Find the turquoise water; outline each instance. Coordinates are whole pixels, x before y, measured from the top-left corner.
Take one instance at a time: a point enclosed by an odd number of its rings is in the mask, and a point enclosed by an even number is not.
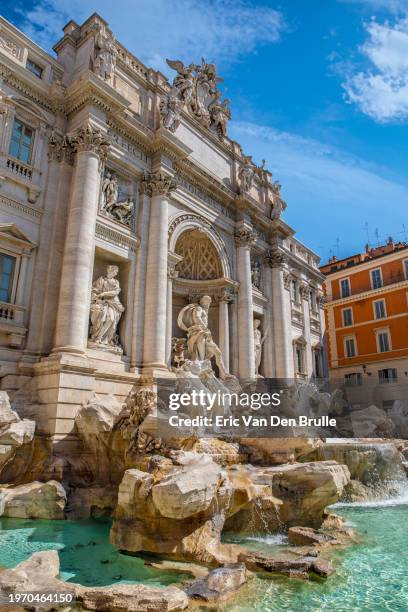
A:
[[[0,567],[12,567],[26,559],[34,552],[44,550],[59,550],[61,579],[89,586],[102,586],[119,582],[148,584],[152,586],[163,586],[180,581],[190,575],[183,572],[164,571],[149,567],[141,558],[120,554],[109,542],[110,521],[105,520],[79,521],[81,522],[11,519],[0,518]]]
[[[326,581],[305,581],[274,577],[262,578],[258,575],[243,587],[233,602],[218,607],[219,612],[338,612],[359,612],[408,611],[408,505],[399,505],[339,507],[334,509],[359,531],[362,541],[359,545],[337,553],[337,573]],[[33,552],[40,550],[59,549],[62,579],[89,585],[105,585],[117,582],[144,583],[160,587],[186,579],[186,572],[162,571],[145,565],[141,558],[122,555],[109,544],[109,521],[91,521],[80,522],[60,521],[36,521],[13,519],[0,519],[0,566],[11,567],[25,559]],[[265,552],[271,547],[284,546],[285,540],[275,536],[264,537],[234,538],[246,546]]]
[[[325,581],[312,581],[290,580],[279,577],[262,579],[258,576],[240,593],[239,598],[230,604],[220,608],[221,612],[317,612],[324,611],[359,612],[408,611],[408,505],[387,505],[381,506],[369,505],[358,507],[335,507],[336,513],[341,515],[359,531],[362,542],[337,554],[337,573]]]

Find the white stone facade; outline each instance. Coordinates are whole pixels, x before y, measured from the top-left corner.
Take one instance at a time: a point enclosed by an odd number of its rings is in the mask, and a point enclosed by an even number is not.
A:
[[[173,83],[135,58],[115,38],[103,19],[95,14],[80,26],[70,21],[55,48],[57,59],[53,59],[5,20],[0,20],[0,253],[4,275],[0,304],[0,388],[29,396],[43,406],[41,428],[58,439],[69,439],[77,409],[94,393],[113,393],[121,400],[142,377],[171,374],[174,339],[183,335],[177,324],[177,313],[190,301],[196,301],[204,294],[212,296],[209,324],[229,372],[247,380],[255,377],[254,319],[259,319],[262,342],[261,376],[308,379],[325,375],[324,322],[322,311],[322,276],[318,269],[319,258],[294,237],[294,231],[280,217],[286,205],[265,166],[257,167],[226,134],[230,113],[227,100],[221,103],[213,64],[183,66],[180,62],[168,62],[178,72]],[[113,286],[121,289],[116,302],[124,307],[113,321],[118,333],[98,334],[111,343],[104,347],[89,341],[91,296],[105,286],[103,278],[109,265],[115,267]]]

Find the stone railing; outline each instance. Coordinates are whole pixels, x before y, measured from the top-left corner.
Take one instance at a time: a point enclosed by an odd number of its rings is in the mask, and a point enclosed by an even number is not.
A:
[[[30,181],[32,180],[33,172],[31,168],[18,160],[10,157],[7,160],[5,165],[6,169],[13,173],[18,175],[21,177]]]
[[[0,323],[5,322],[17,325],[24,325],[24,321],[26,308],[24,306],[3,302],[0,301]]]

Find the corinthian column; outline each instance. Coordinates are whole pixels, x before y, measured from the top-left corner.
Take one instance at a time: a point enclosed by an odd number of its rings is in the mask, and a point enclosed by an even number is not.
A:
[[[238,373],[241,380],[251,380],[255,379],[255,358],[253,328],[253,307],[251,275],[250,254],[251,245],[255,242],[255,235],[249,226],[243,225],[235,232],[235,239],[237,247],[237,278],[239,282],[238,299]]]
[[[76,159],[70,201],[63,259],[56,330],[55,347],[52,352],[64,352],[83,353],[87,345],[91,286],[93,269],[94,249],[94,238],[100,182],[100,161],[106,157],[109,143],[104,134],[89,123],[85,126],[80,128],[70,138],[70,142],[76,153]]]
[[[168,196],[178,185],[173,177],[160,173],[155,173],[144,178],[142,185],[150,199],[150,214],[147,256],[147,269],[145,302],[143,366],[149,368],[166,369],[166,332],[168,264]]]
[[[274,248],[268,252],[268,264],[271,268],[272,286],[273,326],[275,357],[275,376],[278,378],[293,378],[294,374],[293,355],[291,332],[291,312],[288,289],[289,285],[285,286],[284,275],[284,269],[286,257],[280,248]]]

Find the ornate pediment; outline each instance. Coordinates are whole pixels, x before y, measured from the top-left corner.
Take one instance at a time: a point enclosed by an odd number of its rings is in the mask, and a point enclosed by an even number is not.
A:
[[[184,108],[189,112],[203,125],[213,130],[222,140],[227,134],[227,123],[231,116],[228,99],[221,101],[221,93],[218,89],[218,83],[222,80],[217,76],[215,64],[207,64],[203,58],[200,65],[192,63],[186,67],[181,61],[167,59],[167,64],[177,72],[172,84],[171,90],[161,102],[160,111],[163,125],[172,131],[177,129],[181,109]]]
[[[30,250],[36,246],[34,242],[14,223],[0,223],[0,237],[4,242],[4,240],[16,243],[23,247],[27,248]]]

